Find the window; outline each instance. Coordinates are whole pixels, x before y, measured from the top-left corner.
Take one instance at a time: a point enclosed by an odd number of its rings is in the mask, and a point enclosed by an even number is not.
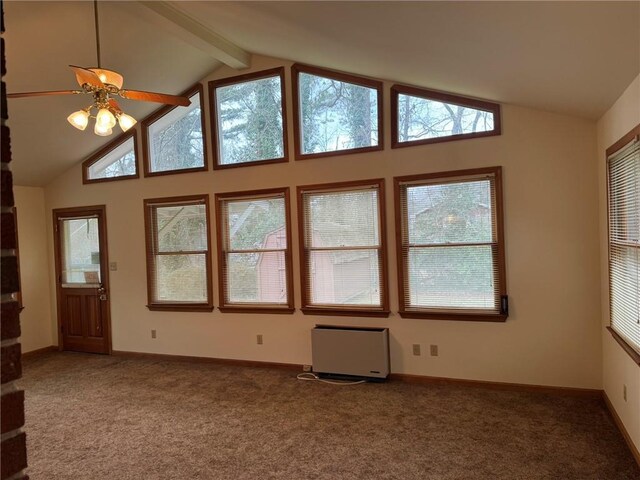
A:
[[[167,106],[160,109],[142,122],[143,147],[145,170],[145,176],[162,175],[168,173],[186,173],[207,170],[206,158],[202,101],[202,84],[198,84],[181,95],[188,97],[192,103],[188,106]]]
[[[506,291],[502,211],[501,166],[489,168],[395,178],[396,202],[396,229],[400,236],[398,248],[400,315],[406,318],[426,318],[493,321],[504,321],[508,314]]]
[[[211,288],[209,217],[209,206],[208,195],[150,199],[144,201],[146,238],[148,290],[148,309],[153,310],[171,310],[175,311],[198,310],[209,311],[213,310]]]
[[[391,97],[392,148],[496,135],[501,133],[500,105],[494,103],[466,98],[434,91],[398,85],[394,85],[391,90]]]
[[[209,82],[210,101],[213,106],[211,122],[214,133],[214,153],[216,160],[213,168],[225,168],[267,163],[287,162],[286,123],[284,113],[285,96],[284,83],[284,68],[273,69]]]
[[[382,82],[307,66],[296,64],[292,68],[295,121],[294,125],[296,152],[296,160],[377,150],[383,149],[382,116]]]
[[[133,178],[138,178],[136,130],[131,131],[122,135],[111,142],[84,161],[82,165],[83,179],[83,184]]]
[[[290,243],[291,245],[289,202],[289,188],[249,192],[216,194],[216,202],[218,231],[219,279],[221,303],[220,310],[226,312],[237,312],[260,311],[272,313],[293,313],[293,302]]]
[[[636,362],[640,364],[640,125],[607,150],[608,163],[609,272],[610,304],[610,330],[616,339]]]
[[[302,293],[303,313],[335,315],[340,314],[371,316],[388,316],[388,295],[386,282],[387,272],[385,245],[384,194],[384,179],[366,181],[298,187],[300,225]]]

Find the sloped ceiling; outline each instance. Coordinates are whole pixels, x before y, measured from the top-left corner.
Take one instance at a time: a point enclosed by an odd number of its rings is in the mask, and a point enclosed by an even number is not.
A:
[[[597,120],[640,72],[640,2],[307,2],[177,2],[173,5],[246,51],[441,90]],[[68,64],[92,66],[96,63],[91,2],[5,2],[5,14],[8,70],[7,83],[9,92],[74,88]],[[167,32],[137,17],[134,10],[119,2],[103,2],[100,7],[104,66],[125,74],[125,86],[175,94],[183,90],[219,66],[219,62]],[[18,185],[44,185],[109,140],[72,129],[64,120],[70,112],[84,106],[84,99],[73,97],[43,98],[9,101],[15,163],[12,168]],[[140,119],[156,108],[153,104],[122,101],[125,110]]]

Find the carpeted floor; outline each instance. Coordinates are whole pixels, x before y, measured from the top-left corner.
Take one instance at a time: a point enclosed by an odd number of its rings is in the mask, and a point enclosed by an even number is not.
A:
[[[404,479],[446,480],[457,479],[521,479],[578,480],[640,479],[640,470],[600,400],[531,393],[509,392],[459,386],[424,386],[393,382],[344,386],[295,381],[295,371],[65,353],[54,353],[26,361],[21,386],[26,389],[26,400],[29,473],[31,480],[86,479],[150,480],[155,479]]]

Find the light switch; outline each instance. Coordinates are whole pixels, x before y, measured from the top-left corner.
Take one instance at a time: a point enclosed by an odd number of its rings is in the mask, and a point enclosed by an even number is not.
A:
[[[109,270],[112,271],[117,271],[117,262],[110,262],[109,265]]]

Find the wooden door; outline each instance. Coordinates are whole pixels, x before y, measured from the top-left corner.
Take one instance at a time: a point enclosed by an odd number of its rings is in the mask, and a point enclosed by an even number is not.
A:
[[[106,220],[106,211],[104,206],[93,206],[53,210],[59,335],[59,349],[64,350],[107,354],[111,354],[111,341]]]

